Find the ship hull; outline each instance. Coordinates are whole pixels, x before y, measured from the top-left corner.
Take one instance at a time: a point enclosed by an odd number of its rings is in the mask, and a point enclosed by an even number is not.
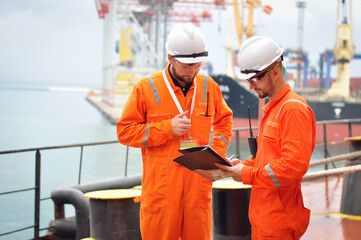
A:
[[[221,89],[224,98],[228,105],[233,111],[234,118],[248,118],[248,105],[251,110],[251,119],[258,119],[258,106],[259,100],[258,96],[252,93],[247,89],[238,84],[235,80],[225,75],[215,75],[211,77],[217,82]],[[313,110],[317,121],[331,120],[346,119],[353,119],[361,117],[361,103],[350,103],[343,101],[332,102],[330,101],[318,101],[308,100],[307,102]],[[268,99],[265,101],[268,102]]]

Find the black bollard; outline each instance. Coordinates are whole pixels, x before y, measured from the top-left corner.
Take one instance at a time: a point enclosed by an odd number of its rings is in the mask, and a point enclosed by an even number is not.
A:
[[[343,185],[341,201],[341,206],[340,213],[346,215],[361,216],[361,171],[356,171],[356,172],[344,174],[343,179]],[[361,151],[361,137],[353,137],[351,138],[346,138],[345,141],[349,141],[351,145],[351,151]],[[352,166],[361,164],[361,156],[356,159],[346,160],[345,166]]]
[[[251,186],[242,184],[242,183],[231,180],[221,180],[213,183],[212,195],[213,215],[213,240],[251,240],[251,227],[248,216],[249,205],[251,190]]]
[[[141,191],[132,189],[121,189],[117,190],[105,190],[86,193],[85,196],[90,199],[90,238],[98,240],[121,239],[128,240],[126,239],[133,240],[141,239],[139,217],[140,203],[135,203],[133,199],[140,196]]]

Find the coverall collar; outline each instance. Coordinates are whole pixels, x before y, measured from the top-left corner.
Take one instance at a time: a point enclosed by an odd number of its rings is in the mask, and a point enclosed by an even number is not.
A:
[[[280,91],[277,95],[275,99],[271,101],[262,107],[262,110],[266,113],[276,104],[291,90],[291,88],[289,84],[286,84]]]

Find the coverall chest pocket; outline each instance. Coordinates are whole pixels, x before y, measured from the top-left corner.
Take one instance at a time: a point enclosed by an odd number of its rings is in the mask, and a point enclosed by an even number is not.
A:
[[[171,119],[176,115],[169,113],[148,113],[146,121],[149,123],[156,122],[161,122],[163,120]]]
[[[199,139],[199,145],[206,145],[209,143],[210,133],[211,128],[213,120],[214,110],[213,106],[210,104],[206,105],[208,104],[201,102],[198,104],[198,108],[199,107],[196,112],[196,122],[195,126],[191,126],[194,127],[197,135],[197,139]]]
[[[267,145],[267,152],[279,152],[280,150],[280,136],[278,122],[268,121],[267,120],[266,125],[263,131],[263,140],[265,144],[266,147]]]

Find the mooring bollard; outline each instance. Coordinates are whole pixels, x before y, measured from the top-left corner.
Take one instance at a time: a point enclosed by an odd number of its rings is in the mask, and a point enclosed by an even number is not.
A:
[[[251,186],[242,184],[243,183],[230,180],[221,180],[213,183],[212,195],[213,215],[213,240],[251,240],[251,227],[248,216],[249,205],[251,190]]]
[[[128,189],[121,189],[117,190],[104,190],[85,193],[85,197],[90,198],[90,238],[98,240],[121,239],[129,239],[134,240],[141,239],[139,216],[140,206],[139,202],[135,203],[133,199],[140,196],[142,190]]]
[[[361,216],[361,171],[355,171],[357,172],[346,173],[343,177],[343,185],[341,201],[341,206],[340,213],[346,215],[357,216]],[[361,136],[357,137],[353,137],[344,139],[350,142],[352,151],[361,151]],[[355,159],[347,160],[346,159],[345,166],[352,166],[361,164],[361,156]]]

